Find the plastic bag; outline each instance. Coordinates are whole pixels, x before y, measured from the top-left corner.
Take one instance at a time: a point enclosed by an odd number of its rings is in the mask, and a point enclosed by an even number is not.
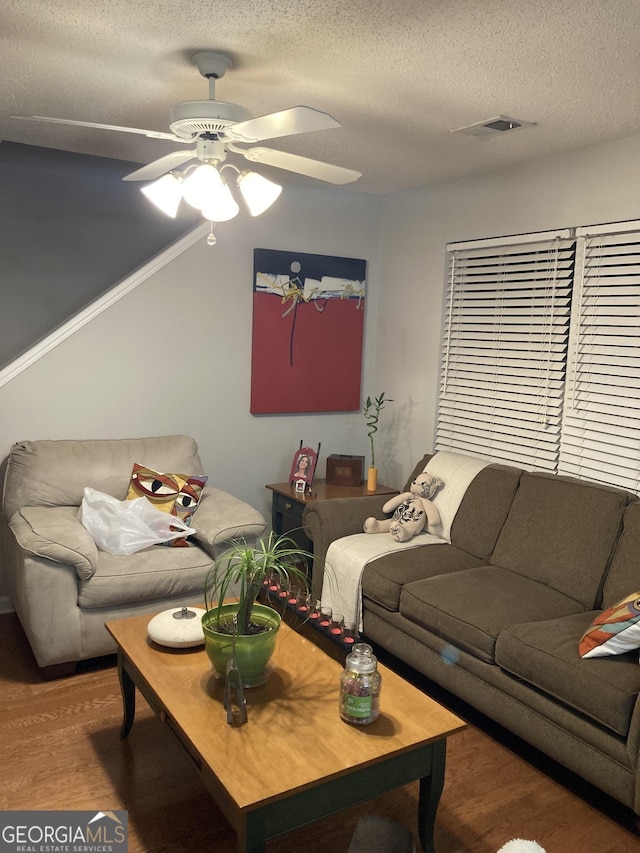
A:
[[[78,517],[81,523],[88,531],[100,549],[115,555],[128,555],[144,549],[154,544],[159,544],[196,533],[195,529],[188,527],[181,519],[166,512],[158,511],[144,496],[131,500],[120,501],[109,495],[85,486],[82,502],[78,512]]]

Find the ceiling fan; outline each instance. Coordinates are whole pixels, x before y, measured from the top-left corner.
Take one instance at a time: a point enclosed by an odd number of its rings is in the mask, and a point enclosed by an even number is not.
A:
[[[153,181],[140,189],[166,216],[175,217],[182,200],[199,210],[211,224],[211,231],[206,241],[213,246],[216,241],[212,225],[235,218],[240,209],[223,176],[223,170],[230,169],[236,173],[235,182],[251,215],[256,216],[268,209],[280,195],[283,187],[253,171],[243,170],[226,161],[228,153],[241,156],[253,163],[260,163],[335,184],[351,183],[362,176],[358,171],[266,147],[243,147],[262,140],[339,127],[340,123],[327,113],[307,106],[299,106],[254,118],[244,106],[215,100],[215,83],[232,66],[229,57],[217,51],[198,51],[190,59],[209,83],[209,99],[179,103],[172,107],[170,115],[170,132],[166,132],[41,116],[12,116],[16,118],[137,134],[187,145],[187,150],[174,151],[126,175],[124,181]]]
[[[223,163],[228,152],[240,155],[251,162],[261,163],[335,184],[347,184],[361,177],[360,172],[286,152],[264,147],[245,148],[240,146],[264,140],[339,127],[340,123],[328,114],[307,106],[297,106],[278,112],[254,118],[244,106],[215,100],[215,83],[231,66],[231,60],[223,53],[208,50],[194,53],[191,58],[202,76],[209,80],[209,99],[178,103],[172,107],[170,117],[170,133],[127,127],[41,116],[12,116],[21,119],[48,122],[144,135],[151,138],[167,140],[191,146],[188,150],[172,152],[146,165],[124,177],[124,181],[140,181],[153,180],[186,164],[193,159],[206,163]]]

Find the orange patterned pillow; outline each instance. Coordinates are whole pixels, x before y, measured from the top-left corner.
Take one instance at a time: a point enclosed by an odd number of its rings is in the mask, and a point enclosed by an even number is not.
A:
[[[579,655],[584,658],[621,654],[631,650],[640,648],[640,592],[635,592],[616,604],[600,613],[594,620],[582,637],[579,644]]]
[[[199,503],[202,491],[208,479],[207,475],[199,475],[195,476],[158,472],[139,464],[134,464],[126,499],[130,500],[141,497],[147,498],[158,510],[166,512],[178,517],[188,525]],[[189,544],[186,538],[180,537],[165,544],[177,547],[187,547]]]

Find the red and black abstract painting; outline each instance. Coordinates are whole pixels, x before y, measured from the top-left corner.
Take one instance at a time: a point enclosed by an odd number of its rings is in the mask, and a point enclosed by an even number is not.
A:
[[[254,270],[251,397],[251,414],[358,411],[361,404],[361,380],[364,325],[366,261],[362,260],[277,250],[254,249]]]

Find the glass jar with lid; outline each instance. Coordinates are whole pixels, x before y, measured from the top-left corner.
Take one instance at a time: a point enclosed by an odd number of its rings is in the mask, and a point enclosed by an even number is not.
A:
[[[347,656],[344,670],[341,676],[340,685],[340,716],[345,722],[357,725],[364,725],[372,723],[378,718],[380,711],[381,676],[377,668],[377,660],[370,645],[365,643],[359,643],[353,646],[352,652]]]

